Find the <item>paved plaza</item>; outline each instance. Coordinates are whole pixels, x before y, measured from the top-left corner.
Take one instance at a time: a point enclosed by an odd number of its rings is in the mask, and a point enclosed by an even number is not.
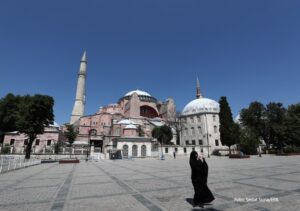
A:
[[[169,158],[164,161],[153,159],[115,160],[101,160],[97,162],[82,162],[78,164],[60,164],[56,163],[44,164],[6,173],[0,175],[0,210],[43,210],[66,210],[70,211],[83,210],[89,211],[96,210],[120,210],[124,211],[161,210],[264,210],[300,210],[300,169],[299,156],[282,157],[272,156],[265,156],[261,158],[254,156],[249,159],[229,159],[225,157],[215,157],[207,158],[209,169],[208,185],[216,198],[212,205],[202,208],[193,208],[186,200],[193,197],[193,189],[190,177],[190,168],[188,162],[188,157]]]

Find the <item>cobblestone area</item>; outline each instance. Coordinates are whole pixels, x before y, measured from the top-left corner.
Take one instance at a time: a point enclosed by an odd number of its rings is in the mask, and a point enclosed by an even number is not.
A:
[[[258,157],[254,156],[249,159],[230,159],[223,157],[215,157],[207,158],[209,169],[209,175],[208,184],[216,199],[213,204],[203,208],[193,208],[186,200],[193,197],[193,189],[190,178],[190,168],[188,162],[188,157],[179,157],[175,159],[160,160],[150,159],[118,160],[114,161],[104,160],[97,162],[82,162],[78,164],[44,164],[0,175],[0,210],[47,210],[51,211],[108,210],[136,211],[149,210],[153,211],[166,210],[260,210],[266,211],[271,210],[300,210],[300,169],[299,156],[284,157],[268,156]]]

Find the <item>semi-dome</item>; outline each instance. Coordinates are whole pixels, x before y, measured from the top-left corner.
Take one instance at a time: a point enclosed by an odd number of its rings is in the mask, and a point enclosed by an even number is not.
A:
[[[127,129],[137,129],[137,127],[135,125],[131,124],[128,125],[124,128]]]
[[[129,92],[124,95],[126,98],[126,96],[130,96],[134,93],[135,93],[140,96],[147,96],[151,97],[152,96],[148,93],[144,91],[140,90],[136,89],[138,90],[134,90]]]
[[[211,99],[201,97],[190,102],[185,106],[182,112],[182,115],[190,115],[200,113],[219,113],[219,103]]]

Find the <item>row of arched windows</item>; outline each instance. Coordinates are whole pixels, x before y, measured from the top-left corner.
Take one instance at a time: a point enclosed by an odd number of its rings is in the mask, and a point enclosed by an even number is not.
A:
[[[195,116],[187,117],[185,119],[186,122],[195,123],[196,122],[201,123],[201,119],[200,114],[199,116]],[[213,115],[212,118],[213,118],[213,122],[216,122],[216,115]]]
[[[132,157],[137,157],[138,155],[138,147],[137,145],[133,145],[132,148]],[[141,148],[141,155],[142,157],[146,157],[147,148],[146,145],[142,145]],[[123,145],[123,155],[124,157],[128,157],[128,149],[129,149],[128,145],[124,144],[126,145]]]
[[[194,127],[191,127],[191,134],[194,135],[196,134],[196,131]],[[202,134],[202,128],[199,126],[197,130],[198,134]],[[218,133],[218,127],[216,126],[214,126],[214,133]],[[188,128],[185,128],[185,135],[188,135],[189,133],[189,132]]]

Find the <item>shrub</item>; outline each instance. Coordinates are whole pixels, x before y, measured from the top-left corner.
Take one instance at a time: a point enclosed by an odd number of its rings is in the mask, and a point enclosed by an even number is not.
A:
[[[1,154],[9,154],[10,152],[10,146],[8,145],[6,145],[2,147],[1,150]]]
[[[212,155],[219,156],[221,156],[221,154],[219,150],[217,149],[215,149],[212,153]]]

